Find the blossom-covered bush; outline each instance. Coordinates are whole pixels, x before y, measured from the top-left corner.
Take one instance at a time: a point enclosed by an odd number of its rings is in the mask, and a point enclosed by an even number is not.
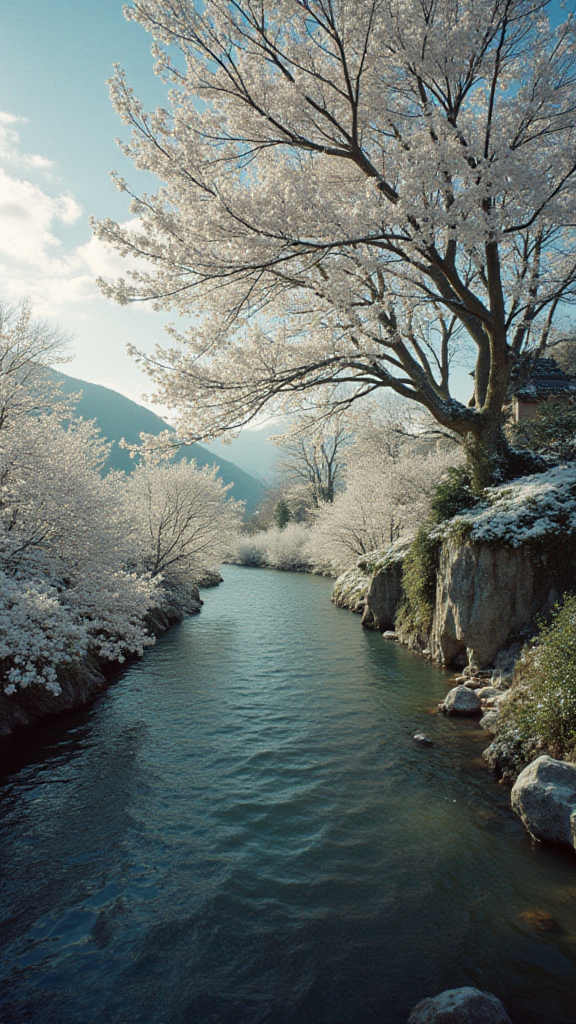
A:
[[[27,305],[12,311],[0,303],[0,687],[9,695],[34,683],[59,693],[58,670],[90,653],[104,660],[121,662],[129,655],[140,654],[153,640],[145,624],[149,610],[163,601],[169,586],[181,586],[184,577],[194,582],[215,566],[230,545],[240,512],[238,503],[230,502],[215,470],[197,470],[194,465],[139,466],[132,479],[113,472],[103,479],[101,471],[109,449],[92,424],[75,419],[70,402],[63,401],[41,359],[54,356],[58,336],[44,325],[34,323]]]
[[[153,578],[162,577],[165,584],[180,585],[184,582],[192,583],[217,567],[234,546],[243,511],[242,503],[233,501],[228,495],[230,485],[226,486],[218,476],[218,467],[197,468],[195,461],[176,463],[141,463],[124,483],[125,519],[128,534],[126,545],[136,566],[142,571],[149,572]]]
[[[87,632],[81,623],[73,619],[68,610],[59,602],[59,595],[55,588],[45,583],[11,578],[4,573],[0,573],[0,664],[5,681],[4,692],[11,695],[18,687],[24,688],[33,683],[41,683],[55,694],[61,693],[55,667],[82,657],[87,652],[88,642]]]
[[[274,528],[240,539],[234,559],[241,564],[256,566],[267,566],[287,570],[312,569],[312,562],[309,548],[311,532],[310,527],[301,523],[290,523],[282,529]]]
[[[360,557],[375,550],[386,550],[400,539],[413,536],[428,514],[434,489],[448,469],[462,458],[458,448],[426,450],[415,438],[407,442],[396,451],[387,451],[386,438],[372,438],[368,445],[361,436],[350,449],[345,491],[336,495],[333,503],[322,506],[315,518],[311,541],[311,549],[315,563],[327,563],[341,573]]]

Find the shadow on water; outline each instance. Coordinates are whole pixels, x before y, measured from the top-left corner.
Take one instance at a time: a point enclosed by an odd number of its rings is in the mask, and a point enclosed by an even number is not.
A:
[[[432,713],[446,691],[446,675],[419,658],[360,629],[359,619],[330,605],[330,580],[227,566],[225,585],[207,593],[203,613],[174,629],[112,686],[90,711],[74,712],[0,744],[0,1023],[5,1024],[351,1024],[404,1024],[411,1006],[426,995],[467,983],[492,991],[503,999],[515,1024],[576,1024],[576,859],[571,853],[532,844],[509,807],[509,792],[491,780],[480,759],[487,739],[475,722],[456,722]],[[436,745],[422,750],[411,739],[416,730],[426,730]]]

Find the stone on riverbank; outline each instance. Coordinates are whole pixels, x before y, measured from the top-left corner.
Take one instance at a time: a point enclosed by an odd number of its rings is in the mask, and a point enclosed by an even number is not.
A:
[[[500,697],[505,691],[497,687],[490,685],[486,686],[483,686],[475,691],[479,698],[484,701],[495,697]]]
[[[576,765],[554,759],[546,755],[542,755],[526,767],[517,778],[511,793],[512,808],[520,817],[527,829],[536,839],[569,845],[576,849]]]
[[[481,709],[481,704],[476,692],[463,685],[458,685],[449,691],[440,707],[443,712],[452,715],[475,715],[480,713]]]
[[[497,729],[499,720],[499,713],[498,708],[494,707],[486,710],[479,723],[482,729],[490,733],[495,733]]]
[[[461,988],[448,990],[435,997],[425,999],[416,1005],[410,1014],[407,1024],[511,1024],[511,1021],[501,1001],[491,994],[469,986]]]

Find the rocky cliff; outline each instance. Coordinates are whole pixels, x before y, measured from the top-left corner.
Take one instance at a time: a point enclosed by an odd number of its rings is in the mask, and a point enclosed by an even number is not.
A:
[[[499,651],[523,634],[534,632],[538,616],[547,614],[561,595],[559,575],[547,559],[545,552],[536,552],[530,547],[511,548],[494,544],[465,542],[449,539],[441,545],[434,616],[429,644],[432,657],[444,665],[468,663],[472,668],[482,669],[493,663]]]
[[[413,634],[396,620],[407,599],[402,590],[402,563],[407,547],[398,543],[387,552],[371,555],[372,574],[366,595],[363,623],[383,631],[396,627],[400,641],[424,651],[443,665],[465,667],[475,672],[493,665],[507,673],[523,642],[536,632],[539,618],[545,617],[566,592],[573,592],[576,584],[576,468],[567,465],[488,491],[486,501],[444,523],[430,534],[438,546],[435,599],[431,627],[425,634]]]

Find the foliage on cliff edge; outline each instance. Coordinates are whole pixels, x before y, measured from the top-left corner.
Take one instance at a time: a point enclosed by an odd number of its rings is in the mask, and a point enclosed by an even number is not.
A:
[[[404,601],[400,610],[397,624],[399,628],[407,632],[428,634],[431,626],[434,609],[440,542],[436,529],[440,523],[473,506],[477,500],[473,493],[469,474],[465,466],[448,469],[447,477],[436,488],[430,504],[430,513],[426,521],[419,529],[404,561],[402,582]]]
[[[516,682],[502,706],[499,730],[494,745],[500,766],[505,765],[508,774],[516,775],[527,764],[541,754],[545,753],[557,758],[576,761],[576,596],[569,596],[562,607],[556,610],[551,623],[542,629],[537,639],[524,650],[516,669]]]

